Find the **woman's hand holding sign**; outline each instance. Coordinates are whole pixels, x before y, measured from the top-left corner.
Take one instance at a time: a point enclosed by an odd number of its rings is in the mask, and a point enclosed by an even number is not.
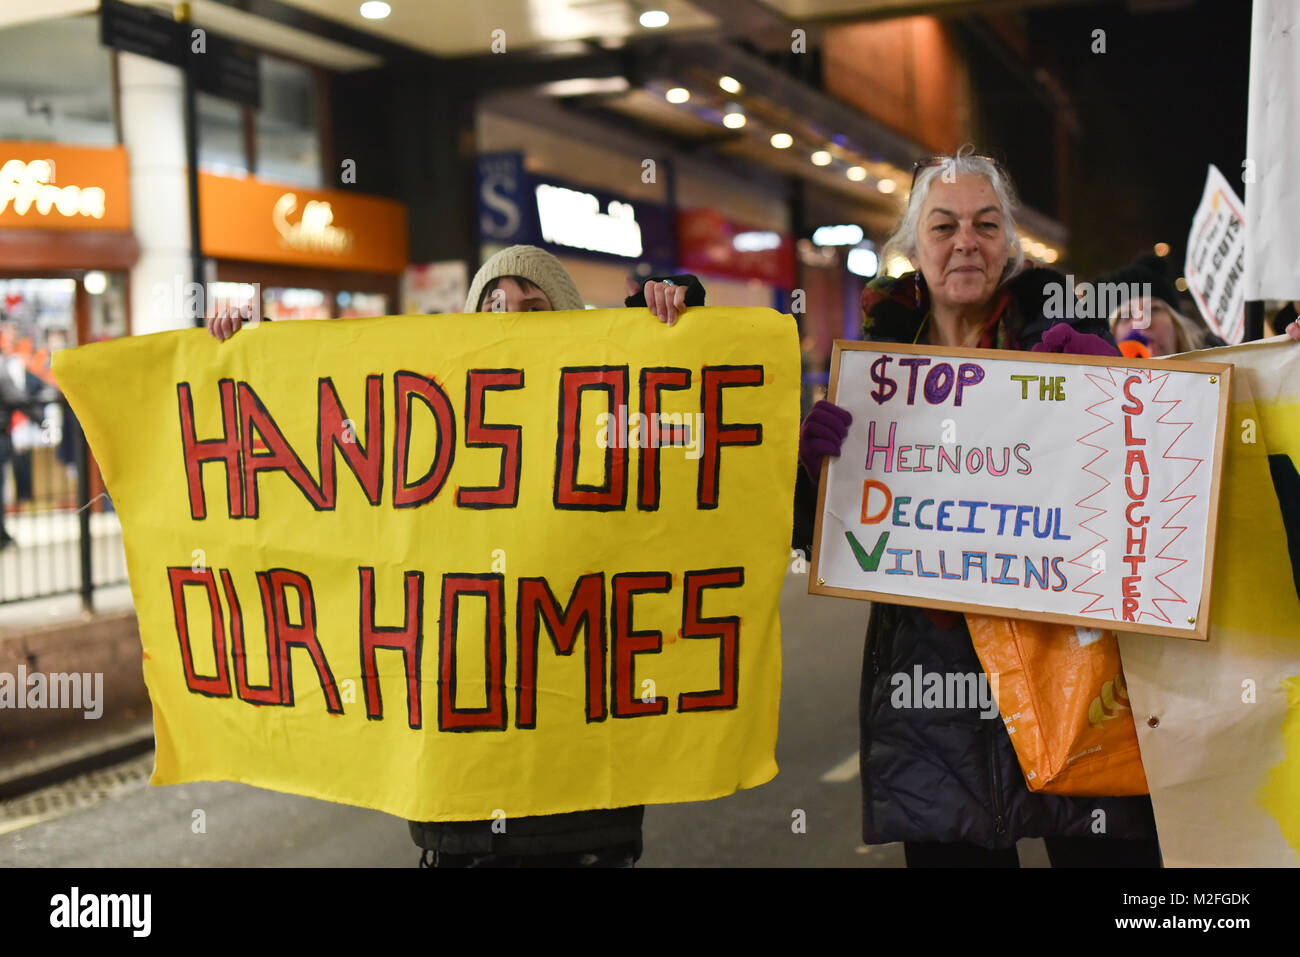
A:
[[[1031,351],[1081,355],[1112,356],[1120,355],[1120,351],[1100,336],[1078,332],[1067,323],[1061,322],[1051,327],[1043,336],[1041,341],[1033,346]]]
[[[852,422],[852,416],[848,411],[826,400],[819,400],[813,407],[801,427],[797,457],[811,478],[819,478],[822,461],[827,456],[838,457],[849,426]]]

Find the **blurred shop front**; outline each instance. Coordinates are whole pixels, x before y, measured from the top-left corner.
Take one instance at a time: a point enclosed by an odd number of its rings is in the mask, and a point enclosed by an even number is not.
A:
[[[48,14],[40,4],[0,28],[0,373],[27,401],[0,409],[0,603],[78,590],[90,578],[97,585],[126,580],[119,526],[78,424],[58,395],[50,361],[57,350],[132,333],[131,276],[142,255],[132,204],[129,154],[123,143],[112,55],[100,45],[94,16],[56,16],[63,5],[53,5]]]
[[[139,246],[132,233],[127,154],[123,147],[83,147],[47,142],[0,141],[0,317],[19,338],[31,340],[36,349],[48,348],[52,336],[56,346],[75,345],[127,334],[130,330],[125,293],[130,270],[139,256]]]
[[[262,317],[275,320],[318,319],[389,315],[399,310],[401,279],[407,264],[407,211],[398,201],[353,193],[269,182],[253,177],[230,177],[202,171],[199,176],[201,238],[203,253],[213,261],[213,298],[220,304],[258,309]]]
[[[488,153],[479,156],[477,174],[481,255],[483,261],[504,247],[517,244],[535,245],[554,253],[573,279],[588,306],[599,308],[621,307],[627,294],[627,277],[674,273],[675,254],[672,210],[667,205],[550,175],[528,171],[522,152]]]
[[[788,311],[790,294],[796,283],[793,239],[788,233],[733,221],[715,208],[679,209],[676,219],[681,270],[700,276],[708,291],[708,301],[710,305],[762,306]]]
[[[564,108],[547,96],[500,94],[487,99],[476,115],[479,230],[483,258],[510,243],[531,243],[550,250],[562,260],[590,307],[618,307],[627,295],[626,278],[692,272],[704,283],[708,305],[786,307],[795,276],[787,180],[744,160],[687,153],[654,134],[653,127],[611,126],[578,108]]]
[[[805,292],[804,310],[798,315],[803,366],[803,411],[826,395],[833,340],[862,338],[861,294],[865,285],[886,268],[878,253],[894,224],[895,215],[853,201],[851,197],[810,186],[801,196],[798,239],[796,245],[800,288]]]
[[[125,335],[130,331],[127,294],[130,270],[139,257],[139,246],[132,233],[127,154],[123,147],[89,147],[37,141],[0,141],[0,370],[20,392],[33,397],[48,397],[57,386],[51,370],[51,354],[59,349]],[[37,417],[35,407],[3,410],[8,441],[0,456],[3,501],[10,513],[22,504],[39,509],[74,506],[77,489],[75,466],[79,430],[64,421],[62,404],[50,400]],[[8,542],[9,529],[0,521],[0,539]],[[92,495],[102,490],[96,474],[92,480]]]

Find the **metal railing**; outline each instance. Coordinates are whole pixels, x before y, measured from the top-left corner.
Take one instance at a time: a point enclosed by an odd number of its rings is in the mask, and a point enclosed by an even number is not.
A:
[[[84,610],[92,610],[95,588],[127,582],[120,522],[102,485],[82,431],[65,398],[46,406],[46,418],[38,425],[29,421],[12,430],[9,438],[10,454],[0,458],[0,486],[3,490],[3,545],[0,549],[0,605],[80,592]]]

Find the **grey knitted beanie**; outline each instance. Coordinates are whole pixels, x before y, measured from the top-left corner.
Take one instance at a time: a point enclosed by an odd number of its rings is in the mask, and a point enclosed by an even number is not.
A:
[[[470,286],[466,302],[465,313],[476,312],[485,287],[492,280],[507,276],[518,276],[529,280],[545,292],[555,311],[585,309],[585,304],[575,284],[557,258],[545,250],[529,245],[515,245],[500,251],[486,261],[476,274]]]

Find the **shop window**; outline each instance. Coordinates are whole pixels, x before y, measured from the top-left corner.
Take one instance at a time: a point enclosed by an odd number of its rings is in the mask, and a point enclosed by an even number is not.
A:
[[[86,274],[83,283],[89,295],[87,342],[98,342],[128,335],[126,274],[114,272],[93,272]]]
[[[261,108],[256,115],[256,169],[258,178],[313,187],[322,187],[321,155],[316,72],[311,68],[264,55],[261,61]]]
[[[388,297],[381,293],[353,292],[341,291],[336,294],[337,314],[338,318],[367,317],[385,316],[389,314]]]
[[[264,289],[263,310],[264,317],[271,320],[315,319],[327,319],[331,317],[328,299],[325,293],[319,289],[270,287]]]
[[[99,44],[97,20],[93,15],[42,21],[0,29],[0,139],[63,142],[90,145],[116,145],[118,141],[114,111],[111,53]]]
[[[251,171],[261,180],[311,187],[322,187],[320,118],[318,104],[318,75],[314,69],[266,55],[260,56],[261,108],[255,111],[228,100],[200,92],[198,96],[200,166],[218,175],[245,176]]]
[[[249,172],[244,127],[244,108],[234,102],[201,92],[197,96],[197,104],[199,135],[199,167],[216,174],[245,176]]]
[[[33,404],[4,410],[7,417],[0,430],[8,440],[0,439],[0,500],[11,515],[7,527],[0,523],[0,542],[12,537],[29,546],[45,540],[55,527],[43,516],[43,509],[75,506],[77,490],[75,442],[79,440],[80,428],[67,421],[61,403],[46,400],[58,386],[51,370],[53,352],[87,342],[126,335],[126,273],[90,271],[83,276],[85,312],[79,324],[77,278],[0,278],[0,375]],[[108,506],[99,503],[96,513]],[[11,598],[6,585],[4,598]]]

